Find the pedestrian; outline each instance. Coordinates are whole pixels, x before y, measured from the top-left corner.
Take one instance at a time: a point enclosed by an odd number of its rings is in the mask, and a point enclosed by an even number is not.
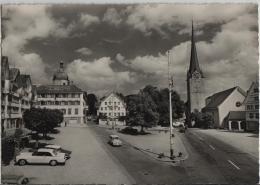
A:
[[[67,122],[65,120],[65,128],[67,126]]]

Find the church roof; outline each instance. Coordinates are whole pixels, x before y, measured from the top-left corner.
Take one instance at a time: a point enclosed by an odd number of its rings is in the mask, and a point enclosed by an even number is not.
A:
[[[38,94],[47,93],[77,93],[84,92],[81,89],[74,85],[42,85],[38,87],[37,88],[37,92]]]
[[[202,76],[203,78],[203,74],[199,66],[199,64],[196,48],[195,38],[194,37],[193,22],[192,23],[192,28],[191,43],[191,51],[190,64],[188,72],[188,75],[194,74],[192,73],[196,71],[199,72]]]
[[[213,109],[218,107],[233,91],[237,89],[242,95],[246,96],[246,94],[244,90],[237,86],[238,87],[234,87],[220,92],[216,93],[211,96],[210,96],[206,98],[210,101],[209,102],[203,109],[210,109],[214,108]]]

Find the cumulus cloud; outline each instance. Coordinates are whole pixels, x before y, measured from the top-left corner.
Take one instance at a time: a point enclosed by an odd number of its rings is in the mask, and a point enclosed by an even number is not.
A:
[[[133,83],[133,79],[131,77],[130,72],[127,71],[123,72],[116,72],[112,69],[110,65],[114,62],[108,57],[103,57],[93,61],[84,61],[80,59],[75,60],[68,65],[67,67],[67,71],[70,78],[72,80],[77,83],[82,87],[83,87],[88,90],[90,89],[96,93],[100,95],[108,91],[111,91],[115,89],[120,89],[120,87],[126,83]]]
[[[80,48],[76,50],[75,51],[75,52],[80,53],[82,55],[83,55],[87,56],[92,55],[93,51],[91,49],[83,47],[84,48]]]
[[[224,24],[221,27],[221,31],[216,34],[210,42],[202,41],[196,43],[199,62],[205,77],[204,90],[203,90],[205,97],[210,95],[213,93],[230,88],[234,86],[239,86],[246,90],[249,88],[251,81],[255,79],[256,74],[258,74],[258,47],[257,32],[252,29],[252,28],[257,26],[257,16],[253,16],[249,13],[240,15]],[[135,58],[122,63],[134,70],[142,72],[146,75],[146,79],[144,81],[149,83],[148,77],[152,77],[151,83],[157,82],[157,84],[167,86],[167,65],[168,57],[166,53],[160,54],[159,52],[158,56],[138,56]],[[169,57],[171,66],[170,67],[174,79],[175,89],[182,95],[183,99],[186,99],[186,71],[187,73],[190,57],[190,41],[186,41],[172,48]],[[141,80],[136,80],[136,81],[141,83]],[[139,79],[145,79],[141,77]]]
[[[120,24],[122,21],[122,19],[120,13],[118,13],[118,11],[114,8],[109,8],[105,13],[103,19],[103,21],[116,26]]]
[[[134,28],[141,31],[149,36],[151,30],[157,30],[160,34],[165,34],[161,27],[166,26],[172,30],[178,30],[181,25],[182,27],[179,33],[185,33],[185,29],[190,28],[192,18],[198,27],[208,23],[225,23],[232,20],[237,17],[246,14],[251,11],[256,9],[257,6],[253,4],[197,4],[190,5],[178,4],[142,4],[135,6],[129,6],[126,11],[128,13],[128,17],[126,23],[130,25]]]
[[[87,14],[81,14],[80,17],[80,22],[84,25],[82,26],[87,27],[93,24],[96,24],[100,22],[99,18],[96,16],[91,15]]]
[[[33,83],[44,83],[48,80],[48,76],[45,71],[46,65],[38,54],[34,52],[25,52],[24,47],[31,39],[36,38],[45,38],[50,35],[54,35],[57,37],[62,37],[68,35],[69,30],[63,29],[60,23],[54,21],[54,20],[48,12],[47,10],[47,6],[39,5],[35,6],[25,5],[5,5],[4,8],[4,16],[8,16],[8,21],[4,22],[5,28],[5,37],[3,41],[3,54],[10,58],[10,65],[20,68],[22,73],[32,74]]]

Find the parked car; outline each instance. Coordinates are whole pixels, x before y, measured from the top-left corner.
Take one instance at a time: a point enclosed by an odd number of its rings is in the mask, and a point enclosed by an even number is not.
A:
[[[2,180],[2,184],[27,184],[29,183],[29,179],[23,175],[21,174],[17,175],[19,174],[2,174],[1,178]]]
[[[138,135],[138,130],[132,127],[128,127],[130,126],[124,128],[119,132],[126,134],[134,135]]]
[[[45,164],[50,164],[51,166],[55,166],[59,163],[61,164],[65,164],[66,160],[66,158],[65,153],[60,153],[53,149],[41,148],[34,152],[26,152],[22,153],[15,158],[15,162],[22,166],[26,164],[38,163]]]
[[[122,142],[119,138],[119,136],[115,135],[110,135],[109,138],[109,142],[107,142],[113,146],[122,146]]]
[[[57,145],[49,144],[51,145],[47,145],[43,148],[54,149],[58,152],[61,153],[65,153],[65,157],[68,159],[70,159],[71,156],[70,156],[72,152],[68,150],[63,149],[61,146]]]

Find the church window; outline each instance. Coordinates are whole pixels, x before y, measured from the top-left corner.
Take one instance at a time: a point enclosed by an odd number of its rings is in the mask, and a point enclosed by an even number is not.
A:
[[[254,118],[254,114],[252,113],[250,113],[249,116],[249,118],[252,118],[250,119]]]
[[[75,96],[75,94],[72,94],[71,97],[74,98]]]
[[[259,110],[259,105],[255,105],[255,109],[258,110]]]
[[[254,88],[254,93],[258,93],[259,91],[259,89],[258,88]]]
[[[77,116],[78,112],[78,108],[75,108],[75,113]]]
[[[102,112],[103,108],[103,107],[101,107],[100,109]]]
[[[107,102],[105,102],[105,105],[107,105]]]
[[[259,119],[259,113],[256,113],[255,116],[255,118]]]
[[[71,108],[69,108],[68,111],[68,115],[71,115]]]

